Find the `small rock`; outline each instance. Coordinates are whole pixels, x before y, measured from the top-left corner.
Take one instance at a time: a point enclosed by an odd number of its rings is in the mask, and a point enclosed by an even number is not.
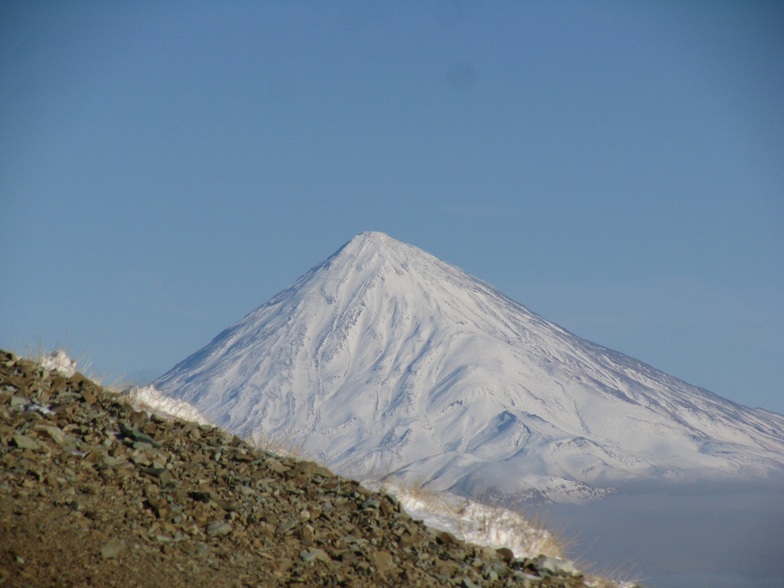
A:
[[[205,503],[209,503],[211,500],[211,495],[209,492],[193,490],[188,492],[188,496],[195,501]]]
[[[514,554],[510,548],[503,547],[496,550],[497,555],[499,556],[501,560],[507,563],[511,562],[514,558]]]
[[[134,441],[145,444],[148,444],[156,448],[161,447],[161,443],[153,439],[148,435],[128,426],[123,423],[120,423],[120,429],[123,434]]]
[[[166,484],[171,481],[171,473],[167,470],[163,468],[147,467],[149,468],[143,468],[141,471],[145,474],[158,479],[164,484]]]
[[[299,535],[302,541],[308,544],[312,543],[315,537],[315,529],[310,525],[303,525],[299,531]]]
[[[540,573],[556,576],[576,576],[580,574],[574,566],[572,561],[559,558],[541,555],[533,560],[533,564]]]
[[[331,563],[331,559],[327,553],[324,550],[317,548],[311,550],[307,550],[300,552],[300,558],[306,563],[310,563],[314,561],[318,560],[322,561],[326,563]]]
[[[457,543],[457,540],[454,535],[446,531],[440,531],[436,533],[436,540],[439,544],[448,545],[452,545]]]
[[[361,508],[364,509],[378,509],[380,506],[380,501],[372,497],[369,497],[362,503]]]
[[[93,405],[95,403],[97,399],[95,395],[90,391],[85,389],[86,390],[82,390],[81,394],[83,399],[85,403],[89,405]]]
[[[17,448],[22,449],[26,449],[35,451],[40,447],[39,443],[30,437],[20,433],[15,433],[12,439],[13,443]]]
[[[280,524],[276,529],[276,534],[283,535],[287,534],[295,528],[297,524],[296,520],[292,518],[288,521]]]
[[[275,473],[283,473],[288,472],[290,468],[284,465],[276,459],[272,458],[268,458],[266,461],[267,466]]]
[[[375,568],[382,573],[385,574],[395,569],[396,567],[393,556],[389,551],[384,550],[380,550],[373,553],[370,557]]]
[[[225,536],[232,532],[232,525],[225,521],[214,521],[207,526],[206,530],[206,534],[210,537],[218,537]]]
[[[124,550],[125,546],[123,542],[118,540],[112,540],[103,545],[100,552],[101,557],[105,559],[114,559]]]
[[[40,425],[35,427],[35,430],[44,432],[58,445],[62,447],[66,444],[66,435],[63,430],[55,426]]]
[[[320,476],[326,479],[334,476],[334,474],[327,468],[323,466],[317,465],[314,470],[314,475]]]

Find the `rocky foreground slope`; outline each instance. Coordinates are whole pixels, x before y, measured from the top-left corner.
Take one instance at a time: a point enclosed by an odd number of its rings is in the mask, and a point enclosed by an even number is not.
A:
[[[570,588],[611,585],[575,572],[568,563],[554,558],[516,559],[508,549],[493,550],[463,543],[447,533],[432,530],[405,514],[394,496],[375,493],[320,466],[253,449],[243,441],[216,428],[180,421],[168,421],[134,410],[124,399],[77,373],[70,377],[0,350],[0,583],[4,586],[207,586],[214,588],[226,586],[517,586]]]

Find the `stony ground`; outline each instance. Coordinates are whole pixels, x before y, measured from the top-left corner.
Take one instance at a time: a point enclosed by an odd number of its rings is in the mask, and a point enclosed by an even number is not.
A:
[[[167,421],[136,411],[122,398],[77,373],[70,378],[0,350],[0,586],[117,586],[194,587],[255,586],[457,586],[573,588],[600,584],[545,558],[537,560],[515,559],[509,549],[493,550],[462,543],[447,533],[431,530],[402,512],[395,497],[372,492],[313,463],[293,460],[255,449],[235,437],[214,428],[181,421]]]

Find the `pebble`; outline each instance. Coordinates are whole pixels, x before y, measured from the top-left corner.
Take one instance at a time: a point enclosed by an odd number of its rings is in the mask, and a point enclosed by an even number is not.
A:
[[[125,546],[123,542],[116,540],[112,540],[103,545],[100,552],[101,557],[105,559],[115,559],[124,550]]]

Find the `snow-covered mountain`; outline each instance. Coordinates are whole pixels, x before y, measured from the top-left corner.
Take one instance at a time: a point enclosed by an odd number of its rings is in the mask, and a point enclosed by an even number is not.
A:
[[[374,231],[360,234],[319,265],[157,380],[154,385],[165,395],[188,402],[213,423],[253,440],[296,449],[344,474],[363,479],[388,477],[481,499],[570,501],[601,494],[617,483],[648,478],[695,479],[716,476],[763,476],[784,471],[784,416],[739,405],[660,372],[643,363],[580,338],[533,313],[485,283],[419,249]]]

